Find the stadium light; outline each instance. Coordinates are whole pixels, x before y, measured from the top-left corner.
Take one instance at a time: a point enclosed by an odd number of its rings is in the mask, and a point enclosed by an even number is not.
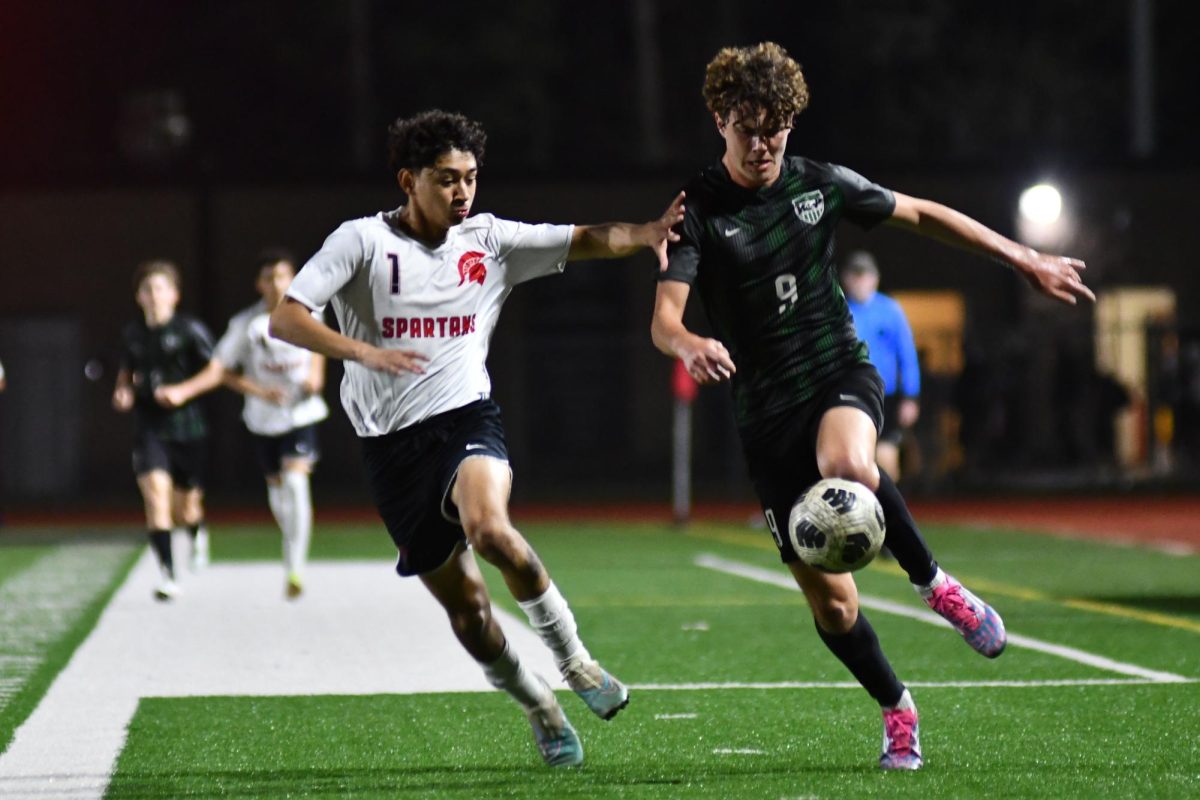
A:
[[[1041,248],[1057,248],[1063,246],[1070,237],[1074,224],[1061,192],[1054,184],[1043,182],[1026,188],[1020,195],[1016,223],[1018,239],[1031,246]]]
[[[1056,187],[1047,183],[1041,183],[1026,189],[1021,195],[1019,201],[1019,210],[1022,216],[1034,224],[1043,225],[1049,225],[1055,223],[1060,217],[1062,210],[1062,196]]]

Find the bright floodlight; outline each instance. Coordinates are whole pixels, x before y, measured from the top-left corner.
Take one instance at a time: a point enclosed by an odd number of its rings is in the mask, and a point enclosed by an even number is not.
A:
[[[1052,184],[1038,184],[1025,190],[1019,198],[1019,211],[1025,219],[1037,225],[1050,225],[1057,221],[1062,210],[1062,198],[1059,192]]]

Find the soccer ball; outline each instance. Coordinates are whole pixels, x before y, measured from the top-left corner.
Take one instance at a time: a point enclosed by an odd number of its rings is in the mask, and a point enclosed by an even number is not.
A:
[[[869,563],[878,553],[883,545],[886,527],[882,508],[874,493],[863,484],[843,479],[824,479],[811,486],[791,509],[788,522],[788,536],[800,559],[808,565],[825,572],[842,573],[857,570]]]

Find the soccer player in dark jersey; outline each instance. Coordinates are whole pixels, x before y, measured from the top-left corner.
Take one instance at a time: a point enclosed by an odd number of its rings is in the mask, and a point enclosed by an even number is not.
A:
[[[135,411],[133,469],[143,498],[150,542],[162,568],[163,579],[154,592],[159,600],[172,600],[180,593],[170,546],[173,523],[186,526],[191,534],[193,567],[198,569],[208,562],[208,540],[203,511],[203,475],[207,426],[202,409],[195,403],[178,404],[173,397],[174,387],[198,374],[209,362],[213,349],[213,337],[199,320],[175,312],[179,301],[179,271],[170,261],[154,260],[140,264],[134,275],[135,298],[144,316],[126,326],[122,334],[120,364],[113,396],[113,407],[122,412]]]
[[[883,769],[918,769],[921,765],[917,713],[908,690],[896,677],[859,605],[852,575],[823,573],[801,563],[784,530],[792,504],[809,485],[822,478],[847,478],[864,484],[876,492],[886,515],[888,545],[919,594],[984,656],[997,657],[1007,641],[1000,615],[939,568],[891,479],[876,467],[875,445],[882,418],[882,384],[857,336],[834,267],[834,228],[843,217],[863,227],[889,223],[1007,263],[1041,292],[1069,304],[1094,295],[1080,280],[1081,261],[1039,253],[1005,238],[945,205],[892,192],[843,167],[784,154],[793,119],[808,105],[808,89],[799,65],[776,43],[723,49],[707,67],[703,95],[726,147],[722,159],[702,170],[686,189],[686,213],[658,286],[652,329],[653,341],[662,352],[679,358],[702,385],[731,380],[738,426],[751,477],[781,556],[807,598],[821,639],[882,707],[884,727]],[[693,287],[698,291],[714,331],[713,338],[700,337],[684,327],[683,312]]]

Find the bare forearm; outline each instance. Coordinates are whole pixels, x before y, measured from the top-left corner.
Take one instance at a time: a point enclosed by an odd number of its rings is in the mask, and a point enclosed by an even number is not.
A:
[[[897,213],[892,219],[892,223],[943,243],[987,257],[1015,267],[1022,265],[1032,251],[1028,248],[1001,235],[963,213],[936,202],[917,198],[906,198],[902,204],[898,204]]]
[[[271,336],[327,357],[351,361],[360,361],[369,346],[365,343],[345,336],[316,321],[306,307],[287,298],[275,309],[270,318],[269,331]]]
[[[652,320],[651,332],[652,340],[657,349],[664,354],[671,357],[679,357],[678,346],[686,336],[691,335],[681,321],[667,320],[656,317]]]
[[[649,225],[617,222],[598,225],[581,225],[575,227],[571,245],[568,255],[568,260],[580,260],[623,257],[631,255],[641,248],[652,245]]]

